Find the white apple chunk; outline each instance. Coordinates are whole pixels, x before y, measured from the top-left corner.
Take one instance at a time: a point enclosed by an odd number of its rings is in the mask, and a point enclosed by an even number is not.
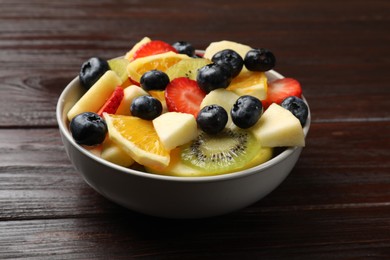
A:
[[[196,138],[198,135],[197,123],[193,115],[185,113],[173,112],[168,112],[161,115],[153,120],[153,124],[159,138],[165,149],[170,150],[179,146],[187,143]]]
[[[104,105],[107,100],[111,95],[117,86],[120,86],[122,81],[113,70],[107,70],[91,87],[74,105],[69,111],[67,115],[69,122],[77,115],[81,113],[88,112],[96,112]]]
[[[201,109],[206,106],[215,104],[220,106],[224,108],[226,111],[228,115],[228,121],[226,125],[227,128],[232,128],[233,124],[230,113],[232,107],[239,97],[240,96],[231,91],[221,88],[213,90],[205,96],[201,103],[200,108]]]
[[[120,115],[131,115],[130,111],[130,107],[133,100],[134,99],[137,97],[145,95],[148,95],[148,93],[140,87],[135,85],[132,85],[124,89],[124,96],[115,114]]]
[[[275,103],[273,103],[263,114],[257,123],[250,129],[254,134],[262,147],[280,147],[305,146],[305,138],[303,130],[299,120],[288,110]]]

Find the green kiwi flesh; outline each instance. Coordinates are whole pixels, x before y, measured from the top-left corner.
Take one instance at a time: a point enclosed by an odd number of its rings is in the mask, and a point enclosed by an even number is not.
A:
[[[209,135],[203,132],[201,132],[197,139],[182,148],[181,155],[181,160],[183,164],[198,169],[200,175],[213,175],[231,172],[246,168],[245,166],[252,162],[256,155],[260,152],[261,148],[253,135],[248,131],[236,129],[234,130],[226,128],[223,131],[215,135]]]

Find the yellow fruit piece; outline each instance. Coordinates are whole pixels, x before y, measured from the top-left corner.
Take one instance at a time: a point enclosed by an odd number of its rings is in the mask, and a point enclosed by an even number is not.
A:
[[[153,97],[159,100],[162,104],[163,109],[162,114],[167,113],[165,112],[169,112],[168,111],[166,103],[165,95],[165,91],[161,90],[151,90],[147,92]]]
[[[214,54],[218,52],[226,49],[230,49],[235,51],[244,59],[247,52],[252,49],[250,46],[235,42],[233,41],[223,40],[221,41],[209,43],[211,44],[205,49],[204,58],[211,59]]]
[[[125,59],[129,60],[130,61],[132,60],[135,52],[143,45],[151,41],[151,39],[147,37],[144,37],[143,39],[134,45],[132,49],[125,54]]]
[[[233,41],[223,40],[221,41],[209,43],[211,44],[205,49],[204,58],[210,59],[211,60],[214,54],[218,52],[226,49],[230,49],[235,51],[236,52],[244,59],[248,51],[252,49],[250,46],[235,42]],[[241,73],[244,72],[248,71],[245,66],[242,69]]]
[[[140,87],[135,85],[130,85],[130,86],[124,89],[124,96],[118,108],[117,109],[115,114],[120,115],[131,115],[130,108],[132,101],[137,97],[149,94]]]
[[[170,161],[170,153],[163,147],[155,130],[152,121],[146,120],[131,116],[111,115],[104,113],[104,117],[108,127],[109,136],[113,142],[114,142],[138,163],[145,166],[156,167],[166,167]]]
[[[171,159],[169,165],[166,167],[158,167],[154,166],[150,167],[150,166],[145,167],[145,168],[147,172],[162,175],[172,176],[187,177],[192,177],[203,176],[200,170],[189,166],[181,162],[181,148],[176,148],[171,151],[170,156]]]
[[[126,59],[122,58],[116,58],[114,59],[108,60],[108,62],[110,69],[117,73],[118,76],[122,81],[121,85],[122,84],[127,80],[128,80],[127,70],[127,66],[130,62]]]
[[[145,57],[139,58],[131,62],[127,67],[128,76],[135,82],[140,82],[140,79],[145,72],[156,69],[164,72],[170,67],[182,60],[187,59],[191,59],[190,57],[184,54],[179,54],[172,52],[165,52],[167,53],[158,54]]]
[[[298,146],[302,147],[305,146],[305,138],[303,130],[299,120],[288,110],[273,102],[267,109],[260,118],[258,122],[250,129],[255,136],[258,140],[261,146],[266,147],[287,147]]]
[[[226,90],[234,91],[238,96],[247,95],[251,95],[256,97],[261,100],[266,99],[267,95],[267,78],[264,72],[242,71],[237,77],[233,79],[231,83]]]
[[[102,145],[101,154],[100,153],[101,158],[102,158],[108,161],[121,166],[127,167],[131,166],[134,162],[133,158],[120,147],[109,138],[106,138]]]
[[[168,112],[159,116],[152,121],[155,129],[159,137],[162,144],[167,150],[171,150],[181,145],[183,145],[195,139],[198,135],[198,131],[197,124],[196,120],[192,114],[183,113],[175,112]]]
[[[68,112],[67,115],[68,120],[70,121],[77,115],[84,112],[97,112],[103,105],[111,95],[116,87],[121,85],[121,80],[114,71],[110,70],[105,72],[95,84],[80,98]]]

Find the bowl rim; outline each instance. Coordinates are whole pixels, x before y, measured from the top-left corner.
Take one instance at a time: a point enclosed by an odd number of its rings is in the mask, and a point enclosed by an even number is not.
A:
[[[229,173],[211,176],[177,176],[161,175],[128,168],[120,166],[105,160],[94,154],[87,149],[76,143],[72,137],[68,127],[66,127],[63,121],[63,111],[65,102],[65,98],[68,94],[75,86],[79,81],[78,76],[76,76],[64,89],[60,95],[56,107],[56,117],[59,129],[62,134],[70,144],[87,157],[115,170],[122,172],[126,174],[133,175],[143,178],[163,181],[186,182],[208,182],[223,181],[245,177],[254,174],[261,174],[267,169],[284,160],[297,150],[304,147],[291,147],[287,148],[279,154],[271,159],[261,164],[248,169],[238,171]],[[309,104],[303,95],[302,98],[308,106],[308,117],[305,125],[303,129],[305,137],[306,139],[311,123],[311,114]],[[270,70],[265,73],[277,79],[285,78],[284,76],[274,70]]]

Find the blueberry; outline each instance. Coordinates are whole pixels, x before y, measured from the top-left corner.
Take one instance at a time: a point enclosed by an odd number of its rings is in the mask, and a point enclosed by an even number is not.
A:
[[[91,146],[99,144],[103,142],[106,136],[107,132],[107,127],[106,123],[102,117],[95,113],[90,112],[86,112],[78,115],[73,118],[70,123],[70,130],[74,139],[78,144]]]
[[[185,54],[191,57],[194,57],[195,55],[195,48],[189,43],[185,41],[179,41],[172,44],[172,46],[181,54]]]
[[[243,59],[242,58],[238,53],[233,50],[229,49],[225,49],[214,54],[211,60],[215,63],[217,64],[224,65],[228,65],[232,70],[232,77],[236,77],[241,71],[243,67],[244,63]]]
[[[132,115],[146,120],[152,120],[161,115],[162,111],[162,105],[160,101],[152,96],[144,95],[145,96],[140,96],[134,99],[131,104],[130,109]]]
[[[79,75],[79,79],[81,84],[84,88],[89,89],[106,71],[110,69],[107,61],[98,57],[93,57],[83,63],[80,70]]]
[[[247,69],[251,71],[266,71],[270,70],[275,66],[276,62],[275,56],[274,55],[270,50],[262,48],[258,48],[260,49],[253,49],[249,51],[246,55],[244,59],[244,64]]]
[[[143,89],[147,91],[152,90],[165,90],[166,86],[169,84],[170,80],[168,76],[165,72],[158,70],[150,70],[143,74],[140,80],[140,84]]]
[[[220,65],[215,63],[211,63],[203,67],[198,70],[197,78],[197,82],[200,88],[207,93],[215,89],[221,88],[225,88],[229,85],[232,80],[232,76],[230,68],[226,66]]]
[[[263,111],[262,104],[260,100],[253,96],[247,95],[239,97],[233,106],[231,110],[231,115],[233,123],[240,128],[245,129],[250,127],[256,124],[260,117]]]
[[[196,120],[199,127],[205,132],[209,134],[216,134],[223,130],[225,127],[227,123],[228,119],[228,115],[226,111],[223,107],[216,105],[208,105],[210,106],[206,106],[200,110],[197,116]]]
[[[307,105],[302,99],[295,96],[290,96],[285,99],[281,102],[281,106],[286,109],[290,111],[300,122],[302,126],[304,126],[307,120],[308,116],[308,107]]]

